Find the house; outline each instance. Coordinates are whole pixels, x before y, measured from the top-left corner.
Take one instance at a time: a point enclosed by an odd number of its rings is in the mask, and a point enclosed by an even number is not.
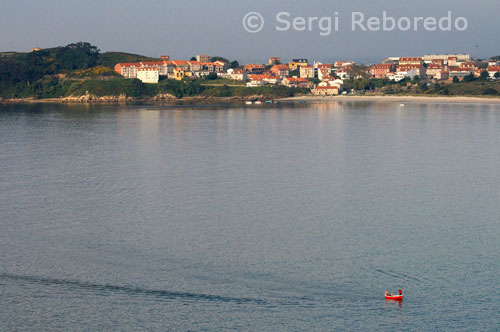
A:
[[[431,64],[436,65],[444,66],[444,64],[445,64],[443,59],[433,59],[431,63]]]
[[[203,62],[202,64],[201,62],[202,68],[202,70],[205,71],[209,73],[211,73],[215,72],[215,64],[212,62]]]
[[[197,55],[196,57],[196,61],[201,63],[206,62],[210,62],[211,60],[211,56],[209,55]]]
[[[249,74],[248,77],[250,80],[255,82],[262,81],[263,83],[263,85],[271,84],[272,85],[276,85],[281,83],[281,78],[277,77],[267,74]]]
[[[458,78],[459,80],[463,80],[464,77],[474,73],[474,70],[469,68],[462,68],[456,67],[452,67],[450,68],[449,79]]]
[[[482,73],[483,72],[486,70],[482,69],[476,68],[478,69],[474,69],[474,77],[476,78],[480,78]]]
[[[458,66],[458,57],[454,56],[450,56],[452,57],[449,57],[447,61],[447,65],[451,67],[455,67]]]
[[[488,63],[488,67],[491,67],[500,66],[500,62],[496,60],[489,60]]]
[[[415,76],[419,76],[421,78],[425,77],[425,68],[424,66],[420,64],[421,65],[400,65],[396,67],[396,72],[397,76],[400,75],[404,77],[408,77],[412,79],[416,78],[415,77]]]
[[[171,62],[178,68],[183,69],[185,71],[189,71],[190,69],[190,63],[188,61],[184,60],[175,60]]]
[[[198,72],[202,71],[203,68],[202,63],[201,63],[197,61],[188,61],[190,67],[190,71],[193,72]]]
[[[143,82],[144,83],[157,84],[159,80],[159,69],[154,67],[143,67],[137,69],[137,78]]]
[[[370,76],[371,78],[375,78],[382,79],[387,77],[388,73],[397,71],[396,70],[396,66],[393,64],[378,64],[371,67],[370,68]]]
[[[139,63],[117,63],[114,68],[115,72],[116,72],[126,78],[137,78],[137,69],[143,66]]]
[[[476,65],[472,62],[461,62],[459,65],[460,68],[466,68],[473,69],[473,70],[477,69]]]
[[[309,65],[305,66],[300,66],[300,77],[308,79],[315,78],[315,70],[314,66],[310,66]]]
[[[436,75],[439,73],[443,72],[444,68],[445,69],[443,65],[442,64],[432,63],[428,65],[426,69],[426,74],[428,77],[437,79]]]
[[[318,84],[318,86],[323,87],[337,87],[339,91],[339,92],[343,90],[343,80],[332,78],[334,77],[330,77]]]
[[[398,62],[399,66],[412,65],[417,65],[421,66],[423,63],[423,59],[420,57],[400,57]]]
[[[36,47],[30,50],[31,53],[40,51],[43,49],[39,47]]]
[[[344,80],[352,78],[352,76],[350,70],[347,69],[349,68],[343,68],[338,70],[337,69],[336,76],[337,76],[341,79]]]
[[[144,62],[140,62],[141,66],[144,67],[148,67],[157,68],[159,71],[159,75],[162,76],[167,76],[170,68],[170,72],[174,71],[173,70],[173,65],[169,65],[172,67],[169,68],[168,61],[142,61]]]
[[[265,66],[258,64],[248,64],[244,66],[244,69],[248,71],[250,73],[261,73],[265,71]]]
[[[331,96],[338,95],[340,91],[339,87],[337,86],[319,86],[311,90],[314,96]]]
[[[159,57],[161,58],[159,59],[166,61],[170,61],[170,56],[168,55],[163,55]]]
[[[286,77],[282,80],[282,85],[284,85],[290,87],[297,87],[312,88],[313,84],[313,83],[308,80],[304,78]]]
[[[325,77],[329,77],[331,74],[331,69],[329,68],[318,68],[317,73],[319,81],[320,80],[324,80]]]
[[[295,70],[300,67],[304,66],[308,66],[308,60],[306,59],[293,59],[289,64],[290,71],[291,70]]]
[[[268,65],[272,65],[281,64],[281,58],[279,57],[273,57],[269,58],[269,60]]]
[[[226,71],[228,67],[227,63],[221,61],[217,61],[213,63],[214,71],[217,73],[222,73],[226,72]]]
[[[317,64],[317,72],[318,78],[319,80],[323,80],[326,77],[330,76],[332,71],[332,65],[330,64]]]
[[[227,71],[231,73],[230,74],[231,79],[241,81],[246,81],[248,78],[248,73],[246,70],[242,69],[231,69]]]
[[[341,68],[350,67],[356,64],[355,63],[354,61],[337,61],[334,63],[334,67],[337,68]]]
[[[487,70],[491,79],[495,78],[495,74],[498,73],[500,73],[500,66],[489,66],[487,69]]]
[[[270,70],[273,75],[277,77],[285,77],[289,76],[289,74],[290,70],[288,66],[284,64],[275,64]]]
[[[448,80],[449,78],[449,71],[445,70],[442,70],[435,73],[434,74],[434,79],[439,80]]]
[[[251,75],[248,75],[248,79],[251,81],[246,84],[247,87],[258,87],[269,84],[267,80],[266,82],[267,75],[255,74]]]
[[[185,70],[182,68],[176,67],[174,70],[174,74],[173,78],[177,80],[182,80],[185,76]]]

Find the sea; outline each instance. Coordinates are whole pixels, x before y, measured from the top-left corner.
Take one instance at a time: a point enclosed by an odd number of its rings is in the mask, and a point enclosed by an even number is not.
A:
[[[500,331],[500,105],[471,103],[440,103],[327,100],[256,105],[219,104],[207,105],[114,105],[0,104],[0,331]],[[385,301],[384,292],[402,289],[404,301]]]

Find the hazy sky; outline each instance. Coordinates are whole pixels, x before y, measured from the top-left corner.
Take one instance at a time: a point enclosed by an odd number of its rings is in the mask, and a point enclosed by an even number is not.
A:
[[[187,58],[200,53],[223,56],[245,62],[263,62],[270,56],[281,56],[284,60],[301,57],[326,61],[353,59],[368,62],[374,62],[388,56],[416,56],[428,53],[449,52],[470,53],[476,57],[486,57],[500,54],[500,0],[364,0],[337,1],[333,0],[140,0],[0,0],[0,51],[26,51],[36,46],[45,47],[59,46],[78,41],[87,41],[99,47],[102,51],[119,50],[153,56],[166,54],[178,59]],[[466,31],[438,32],[420,31],[400,32],[351,31],[351,12],[363,12],[366,17],[373,16],[381,17],[384,10],[392,17],[432,16],[438,18],[445,16],[451,11],[453,19],[460,16],[467,18],[469,27]],[[311,31],[276,31],[276,13],[287,11],[294,16],[332,16],[338,11],[339,31],[334,31],[328,36],[321,36],[316,22]],[[261,13],[266,23],[261,32],[252,34],[245,31],[242,24],[243,17],[251,10]]]

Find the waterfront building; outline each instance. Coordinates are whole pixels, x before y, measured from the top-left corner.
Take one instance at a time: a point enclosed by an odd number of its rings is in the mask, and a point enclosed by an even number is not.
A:
[[[312,94],[316,96],[331,96],[338,95],[340,91],[339,87],[337,86],[319,86],[313,89],[312,90]]]

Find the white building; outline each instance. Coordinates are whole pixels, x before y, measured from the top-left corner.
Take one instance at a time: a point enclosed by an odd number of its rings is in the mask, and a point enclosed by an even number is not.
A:
[[[146,67],[142,67],[144,68],[138,68],[137,71],[137,78],[143,82],[143,83],[147,83],[156,84],[159,82],[159,70],[156,68]]]
[[[472,57],[468,54],[428,54],[423,57],[423,61],[426,63],[432,63],[433,60],[443,60],[445,64],[447,64],[449,58],[456,58],[458,63],[459,62],[470,62]]]
[[[227,72],[232,80],[245,81],[248,79],[248,73],[246,70],[242,69],[229,69]]]

